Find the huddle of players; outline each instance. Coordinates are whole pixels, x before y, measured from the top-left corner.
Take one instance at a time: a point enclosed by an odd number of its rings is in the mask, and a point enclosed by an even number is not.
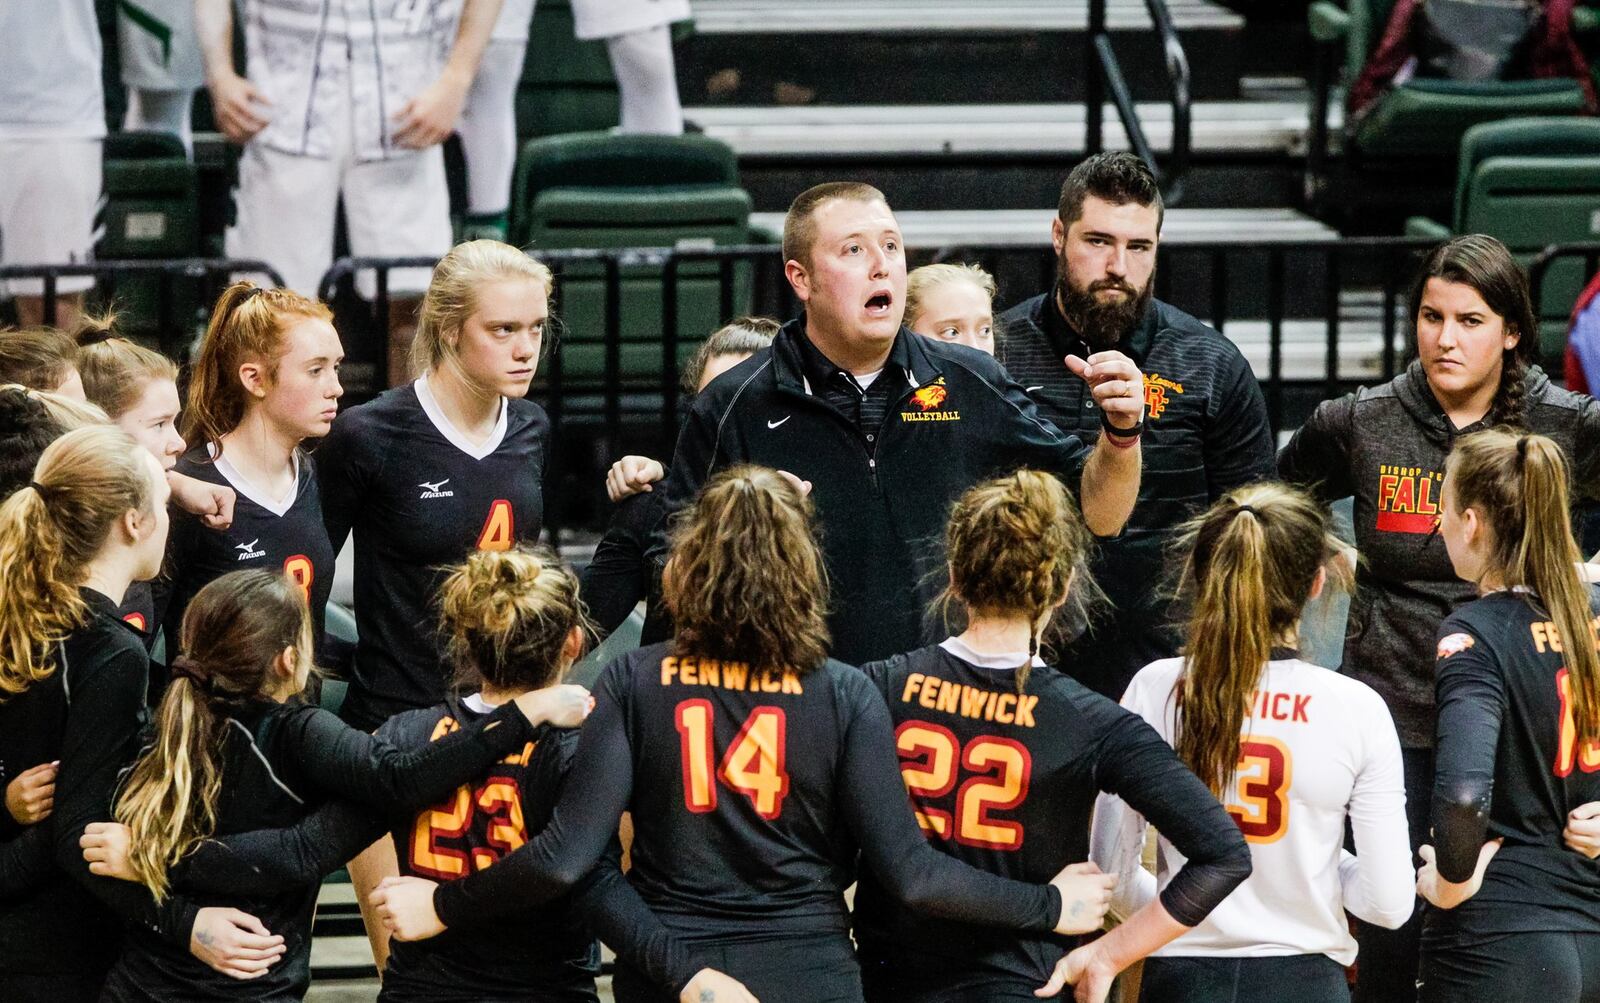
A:
[[[165,546],[167,485],[156,452],[107,427],[82,427],[47,446],[29,482],[1,507],[0,763],[59,763],[58,784],[4,821],[0,977],[10,999],[304,994],[316,881],[375,840],[391,848],[372,904],[395,938],[385,997],[593,999],[592,930],[620,952],[619,999],[914,999],[1030,999],[1042,982],[1098,1000],[1119,970],[1147,954],[1146,999],[1217,999],[1225,982],[1256,998],[1338,998],[1352,947],[1342,913],[1394,926],[1412,911],[1398,745],[1386,708],[1369,689],[1295,658],[1295,623],[1326,577],[1327,519],[1309,499],[1277,484],[1238,488],[1194,521],[1187,546],[1191,651],[1141,672],[1120,709],[1039,659],[1041,635],[1060,607],[1086,593],[1087,530],[1055,478],[1022,470],[964,493],[946,530],[951,600],[966,626],[942,644],[857,669],[826,659],[828,589],[807,499],[791,480],[753,466],[722,471],[676,524],[661,587],[676,633],[609,666],[581,733],[542,731],[583,720],[587,695],[556,683],[582,650],[585,622],[572,574],[536,550],[545,423],[525,394],[540,350],[550,276],[518,251],[475,241],[442,260],[420,320],[416,381],[332,421],[340,350],[324,308],[281,291],[235,287],[220,301],[196,366],[187,465],[238,493],[231,528],[189,527],[199,545]],[[1595,865],[1554,841],[1569,809],[1593,799],[1600,670],[1590,645],[1560,645],[1591,627],[1568,520],[1565,459],[1548,439],[1489,432],[1457,443],[1445,477],[1441,530],[1457,573],[1487,593],[1456,612],[1441,634],[1436,846],[1420,879],[1431,911],[1426,965],[1429,998],[1465,999],[1486,938],[1508,959],[1538,951],[1550,971],[1579,981],[1594,960]],[[346,724],[303,702],[332,551],[355,534],[361,649]],[[138,750],[150,664],[140,638],[117,621],[134,582],[156,579],[164,553],[189,550],[206,582],[163,606],[175,652],[151,747]],[[634,814],[633,874],[620,879],[614,837],[624,809]],[[1098,930],[1115,882],[1122,925],[1078,949],[1057,936]],[[1146,818],[1162,832],[1160,879],[1136,866]],[[438,643],[473,695],[439,702]],[[319,510],[331,550],[310,554],[297,511]],[[856,877],[860,852],[855,953],[841,893]],[[1359,854],[1340,853],[1347,815]],[[884,810],[909,789],[915,812]],[[313,463],[298,443],[325,434]]]

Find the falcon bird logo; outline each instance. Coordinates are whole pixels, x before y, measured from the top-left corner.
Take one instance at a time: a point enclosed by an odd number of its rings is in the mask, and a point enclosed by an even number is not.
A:
[[[939,408],[947,398],[948,392],[946,386],[939,384],[935,384],[918,389],[910,397],[911,402],[919,411],[926,412]]]

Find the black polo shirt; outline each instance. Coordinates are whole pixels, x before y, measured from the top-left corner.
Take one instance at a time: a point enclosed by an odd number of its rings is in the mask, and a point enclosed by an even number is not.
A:
[[[833,407],[856,427],[870,453],[875,452],[878,435],[891,402],[904,390],[916,387],[908,378],[909,362],[902,340],[897,338],[882,371],[864,388],[858,377],[832,362],[802,332],[797,341],[802,372],[812,393]]]
[[[664,487],[667,515],[686,507],[713,472],[742,462],[782,469],[811,482],[819,535],[832,586],[830,617],[834,657],[852,664],[909,651],[945,634],[924,612],[947,581],[942,535],[952,506],[964,491],[986,479],[1026,467],[1054,472],[1076,493],[1093,438],[1064,434],[1041,415],[1038,407],[989,355],[960,345],[938,343],[901,329],[880,377],[887,407],[870,450],[860,426],[820,395],[804,361],[807,343],[803,318],[784,326],[772,345],[713,381],[693,404]],[[664,559],[665,535],[657,533],[651,558]]]
[[[1144,377],[1146,406],[1140,491],[1134,511],[1120,536],[1102,542],[1092,570],[1115,607],[1108,620],[1099,621],[1062,661],[1080,667],[1080,681],[1116,700],[1134,674],[1148,662],[1177,654],[1179,638],[1168,599],[1175,577],[1176,557],[1167,551],[1180,525],[1239,484],[1275,475],[1274,443],[1262,393],[1248,362],[1231,340],[1184,312],[1153,298],[1140,320],[1116,347],[1138,365]],[[1093,353],[1061,314],[1054,290],[1020,303],[999,318],[996,356],[1055,426],[1084,438],[1101,429],[1101,414],[1087,384],[1064,367],[1064,355]]]

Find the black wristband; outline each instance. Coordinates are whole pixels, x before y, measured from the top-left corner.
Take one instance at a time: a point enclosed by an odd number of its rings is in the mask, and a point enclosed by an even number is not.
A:
[[[1144,426],[1143,417],[1134,427],[1125,429],[1115,426],[1110,420],[1107,412],[1102,409],[1101,414],[1102,425],[1106,434],[1114,438],[1123,439],[1131,439],[1139,437],[1142,433]]]

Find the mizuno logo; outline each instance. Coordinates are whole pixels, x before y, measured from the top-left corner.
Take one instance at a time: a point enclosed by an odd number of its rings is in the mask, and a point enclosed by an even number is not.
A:
[[[255,549],[260,539],[258,538],[247,543],[236,544],[236,549],[242,552],[236,560],[244,560],[265,557],[266,555],[265,550],[259,551]]]
[[[769,420],[766,426],[770,429],[774,429],[786,423],[793,416],[791,415],[776,421]]]
[[[424,489],[419,497],[423,499],[453,497],[454,491],[442,490],[443,486],[449,482],[450,477],[436,482],[421,482],[418,486]]]

